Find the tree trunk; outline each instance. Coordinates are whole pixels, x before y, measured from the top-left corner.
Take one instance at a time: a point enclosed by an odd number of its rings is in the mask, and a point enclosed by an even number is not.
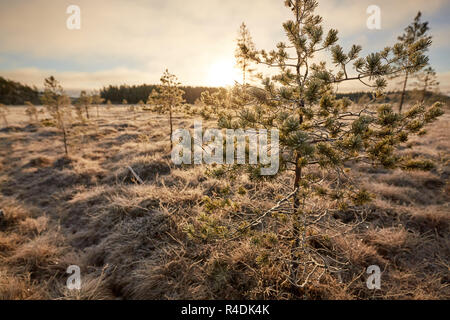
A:
[[[87,117],[87,119],[91,118],[89,116],[88,107],[86,104],[85,109]]]
[[[297,216],[298,210],[300,206],[299,191],[302,172],[299,162],[301,155],[296,151],[295,164],[295,169],[294,190],[298,189],[294,196],[294,215],[296,219],[293,223],[293,236],[294,240],[291,247],[291,255],[290,276],[293,282],[296,283],[298,279],[298,274],[299,263],[298,258],[295,253],[300,245],[300,231],[298,225]],[[299,89],[301,86],[301,53],[297,48],[297,63],[296,68],[297,82]],[[303,99],[299,99],[297,103],[297,107],[300,115],[299,121],[301,125],[303,121],[302,107],[304,107],[304,103]],[[300,17],[299,12],[298,3],[297,0],[295,5],[296,13],[296,19],[297,23],[300,23]],[[293,292],[296,288],[293,284],[292,288]]]
[[[294,284],[296,284],[298,280],[298,275],[299,261],[297,255],[297,250],[300,245],[300,231],[298,223],[298,211],[300,207],[299,190],[300,192],[300,184],[302,176],[302,169],[299,163],[300,158],[301,160],[301,155],[296,150],[295,165],[295,169],[294,190],[297,190],[294,196],[294,215],[295,219],[293,223],[293,238],[294,240],[291,247],[291,254],[290,277]],[[302,86],[301,79],[301,72],[302,56],[301,52],[297,48],[297,63],[296,67],[297,83],[299,88],[303,87]],[[299,123],[302,124],[304,120],[302,111],[305,106],[304,100],[300,98],[297,102],[297,106],[299,113]],[[299,25],[301,20],[300,13],[299,2],[296,0],[295,7],[296,20]],[[295,293],[297,286],[292,285],[292,289]],[[300,34],[300,27],[299,32]]]
[[[406,92],[406,88],[409,74],[406,72],[405,78],[403,86],[402,95],[401,93],[401,98],[399,106],[399,113],[401,113],[402,112],[402,108],[404,103],[404,100]]]
[[[172,135],[173,131],[172,118],[172,107],[169,108],[169,112],[170,128],[170,141],[171,151],[173,148]]]
[[[294,221],[293,226],[293,236],[294,240],[291,247],[291,257],[290,276],[293,282],[297,282],[297,273],[299,265],[298,259],[296,256],[296,251],[300,244],[300,231],[296,221]],[[301,168],[298,164],[301,155],[297,154],[296,159],[295,175],[294,186],[294,190],[297,189],[297,191],[294,197],[294,216],[297,216],[297,212],[300,207],[299,191],[302,172]]]
[[[423,104],[425,100],[428,87],[428,76],[425,80],[425,83],[422,95],[422,102]]]
[[[63,139],[65,151],[65,155],[68,156],[67,137],[64,121],[63,117],[61,114],[61,113],[59,105],[57,105],[56,110],[57,121],[58,121],[60,126],[63,133]]]
[[[65,155],[68,156],[67,138],[66,132],[64,124],[63,125],[62,129],[63,133],[63,138],[65,151]]]
[[[302,172],[301,168],[298,163],[301,157],[299,154],[297,154],[296,159],[295,175],[294,186],[294,190],[299,188],[300,186],[301,176]],[[298,208],[300,203],[297,194],[299,193],[297,193],[294,198],[294,208]]]

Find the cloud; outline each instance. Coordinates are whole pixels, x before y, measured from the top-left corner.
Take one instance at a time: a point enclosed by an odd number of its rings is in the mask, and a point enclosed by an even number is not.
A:
[[[445,5],[447,4],[447,0],[410,0],[406,1],[402,0],[357,0],[336,0],[332,1],[319,1],[319,6],[318,11],[324,18],[325,24],[337,28],[343,33],[347,35],[351,35],[361,32],[365,32],[367,29],[366,23],[369,16],[366,12],[367,8],[371,5],[376,5],[380,7],[381,11],[381,25],[382,29],[389,29],[403,27],[413,20],[418,11],[422,11],[426,15],[431,15],[435,13]]]
[[[134,83],[141,80],[157,81],[164,68],[168,68],[178,76],[182,82],[194,85],[204,84],[212,66],[220,61],[233,59],[238,28],[242,21],[246,21],[258,48],[271,49],[278,41],[286,41],[281,25],[291,15],[281,0],[256,0],[252,1],[230,0],[191,0],[187,2],[176,0],[95,0],[76,0],[81,9],[81,31],[71,31],[66,28],[66,8],[74,2],[66,0],[28,0],[0,1],[0,29],[6,31],[0,33],[0,65],[3,70],[16,75],[31,68],[59,72],[63,77],[80,74],[94,76],[103,73],[122,77],[121,82]],[[329,0],[320,2],[318,12],[324,16],[325,25],[337,28],[345,45],[352,42],[364,45],[370,51],[395,41],[395,36],[410,22],[419,9],[429,16],[437,13],[446,4],[446,0],[409,0],[407,5],[404,0]],[[372,4],[378,4],[382,10],[382,32],[369,31],[366,27],[366,8]],[[442,48],[448,48],[448,30],[439,29],[435,41]],[[98,82],[86,78],[84,87]],[[67,78],[69,84],[81,86],[81,82],[71,81]],[[117,70],[126,70],[123,74]],[[110,82],[117,80],[111,77]]]

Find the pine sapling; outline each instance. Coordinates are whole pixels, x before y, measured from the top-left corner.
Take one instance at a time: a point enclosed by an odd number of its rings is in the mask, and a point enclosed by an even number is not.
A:
[[[402,87],[399,105],[398,107],[399,113],[401,113],[404,105],[408,81],[414,75],[428,65],[429,61],[429,57],[425,55],[432,43],[432,37],[428,35],[429,27],[428,22],[421,22],[422,15],[419,11],[413,22],[407,27],[402,35],[398,37],[398,43],[395,44],[392,50],[394,55],[393,64],[396,68],[392,78],[402,77]]]
[[[9,110],[4,104],[0,104],[0,117],[2,118],[4,125],[4,126],[8,126],[7,115],[9,114]]]
[[[70,107],[71,103],[70,99],[65,93],[62,87],[56,79],[52,76],[44,80],[44,94],[42,98],[42,102],[44,106],[55,122],[57,127],[61,130],[63,136],[63,140],[65,152],[65,156],[69,156],[68,147],[68,129],[71,123],[72,119],[71,111]]]
[[[26,107],[25,112],[29,118],[30,123],[38,123],[38,111],[36,107],[36,106],[32,105],[34,104],[26,100],[25,104],[27,105],[27,109]]]
[[[92,95],[92,103],[96,108],[97,118],[99,118],[99,105],[103,104],[105,100],[101,96],[98,92],[94,92]]]
[[[226,129],[273,129],[279,132],[279,153],[280,170],[273,178],[283,171],[292,172],[292,191],[285,199],[293,198],[293,205],[289,215],[284,211],[284,223],[290,226],[290,235],[284,235],[290,242],[288,282],[296,288],[302,288],[310,277],[301,280],[299,270],[301,257],[312,257],[307,244],[307,227],[314,223],[305,211],[308,201],[332,201],[332,207],[326,210],[344,210],[352,206],[358,208],[371,200],[370,192],[359,188],[349,176],[345,165],[349,163],[365,162],[374,166],[380,165],[389,168],[401,167],[404,160],[396,151],[401,144],[408,140],[409,136],[421,133],[425,126],[435,121],[443,113],[440,102],[430,106],[419,103],[404,114],[396,113],[391,105],[378,103],[387,84],[386,77],[411,68],[411,64],[393,67],[394,62],[405,59],[405,55],[421,55],[428,41],[424,40],[421,46],[409,48],[402,54],[394,49],[388,48],[359,58],[362,47],[353,44],[346,52],[338,43],[338,31],[334,29],[324,32],[321,17],[314,13],[319,3],[315,0],[288,0],[284,3],[291,11],[293,17],[282,25],[288,42],[279,42],[274,51],[248,51],[245,57],[255,63],[279,71],[275,75],[261,79],[261,86],[236,85],[227,99],[205,95],[205,102],[215,104],[219,127]],[[350,81],[360,81],[373,91],[370,101],[364,105],[353,105],[348,98],[338,99],[335,94],[337,85]],[[263,178],[260,173],[263,165],[233,166],[228,172],[247,170],[254,179]],[[317,52],[324,51],[331,53],[332,69],[323,61],[316,62]],[[319,192],[323,177],[333,176],[329,190]],[[256,221],[250,221],[237,229],[242,232],[262,222],[261,218]],[[317,254],[313,261],[324,261]],[[422,65],[423,58],[415,66]]]
[[[416,76],[416,80],[415,84],[416,88],[420,93],[420,101],[424,102],[426,98],[428,92],[432,92],[438,89],[439,85],[439,83],[437,80],[437,76],[435,71],[431,66],[426,68],[421,72],[419,72]]]
[[[238,66],[242,72],[243,78],[242,84],[245,86],[249,75],[256,70],[252,67],[254,62],[248,57],[255,52],[255,46],[253,40],[247,27],[245,23],[242,23],[240,27],[238,40],[237,41],[237,47],[235,53],[236,62]]]
[[[89,110],[90,106],[91,108],[92,100],[92,96],[91,96],[85,92],[87,91],[81,91],[80,96],[78,99],[77,103],[75,105],[75,109],[78,117],[80,121],[84,122],[85,120],[83,113],[84,112],[86,116],[86,119],[88,120],[90,119]]]
[[[167,69],[166,70],[161,78],[161,83],[158,87],[158,90],[153,90],[149,97],[148,101],[152,104],[157,106],[157,111],[160,113],[169,113],[170,137],[169,136],[171,149],[173,148],[172,138],[173,130],[173,110],[184,102],[183,96],[185,92],[179,88],[180,83],[175,75],[169,73]]]

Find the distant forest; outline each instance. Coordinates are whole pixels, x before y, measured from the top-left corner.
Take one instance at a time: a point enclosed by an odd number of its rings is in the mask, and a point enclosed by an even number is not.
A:
[[[0,77],[0,103],[7,105],[23,105],[26,101],[30,101],[34,104],[40,104],[39,92],[36,87],[29,87],[29,86]]]
[[[106,101],[110,100],[114,104],[121,104],[124,99],[130,104],[136,104],[140,101],[147,102],[148,97],[154,89],[158,89],[156,85],[144,85],[135,86],[137,85],[130,86],[126,85],[116,86],[109,86],[101,89],[100,93],[102,98]],[[184,86],[180,87],[185,93],[183,97],[187,103],[192,104],[198,99],[203,91],[208,91],[212,93],[218,90],[218,88],[202,87]]]
[[[31,87],[27,85],[0,77],[0,103],[7,105],[24,105],[27,100],[37,105],[41,104],[40,97],[42,93],[35,86]],[[105,102],[109,100],[114,104],[121,104],[124,99],[130,104],[136,104],[140,101],[146,102],[152,90],[158,87],[155,85],[145,85],[135,85],[131,86],[125,85],[104,87],[100,91],[101,97],[105,99]],[[208,91],[212,93],[218,90],[218,88],[208,87],[201,87],[185,86],[181,87],[185,92],[184,98],[188,104],[193,104],[198,99],[203,91]],[[337,98],[347,97],[355,103],[369,102],[371,94],[366,92],[354,92],[352,93],[341,93],[337,94]],[[440,93],[427,92],[425,100],[429,103],[440,101],[450,106],[450,97]],[[385,98],[380,102],[385,103],[398,103],[400,96],[400,92],[387,92]],[[406,92],[406,102],[416,102],[420,97],[421,93],[417,91],[412,90]]]

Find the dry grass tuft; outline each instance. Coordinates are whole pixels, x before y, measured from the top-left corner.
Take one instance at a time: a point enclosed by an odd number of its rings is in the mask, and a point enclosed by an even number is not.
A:
[[[431,170],[389,170],[361,165],[352,165],[354,177],[377,198],[361,212],[335,211],[324,218],[324,223],[308,230],[308,248],[327,256],[327,269],[320,267],[303,288],[293,288],[286,279],[290,271],[285,259],[290,250],[289,239],[284,239],[290,226],[280,217],[270,217],[248,232],[248,236],[226,241],[223,236],[234,231],[241,221],[258,216],[285,196],[286,185],[291,185],[291,176],[284,174],[271,181],[257,183],[245,173],[226,180],[218,169],[204,166],[175,166],[171,164],[168,141],[168,129],[162,117],[148,112],[136,112],[136,121],[119,107],[88,123],[72,128],[83,132],[71,141],[69,157],[62,157],[63,147],[57,130],[52,126],[30,127],[18,122],[0,131],[0,209],[5,213],[0,218],[0,299],[316,299],[450,299],[449,273],[450,239],[449,232],[450,168],[449,115],[445,115],[423,139],[414,139],[405,144],[402,155],[434,161],[435,165]],[[382,289],[374,292],[366,288],[366,267],[379,264],[382,271]],[[81,267],[82,290],[68,290],[66,268],[75,264]],[[189,128],[193,122],[176,115],[175,126]],[[140,185],[128,168],[132,168],[145,183]],[[299,267],[299,273],[311,271],[311,267]],[[302,255],[299,262],[306,263],[308,257]],[[321,208],[331,204],[314,202]]]

